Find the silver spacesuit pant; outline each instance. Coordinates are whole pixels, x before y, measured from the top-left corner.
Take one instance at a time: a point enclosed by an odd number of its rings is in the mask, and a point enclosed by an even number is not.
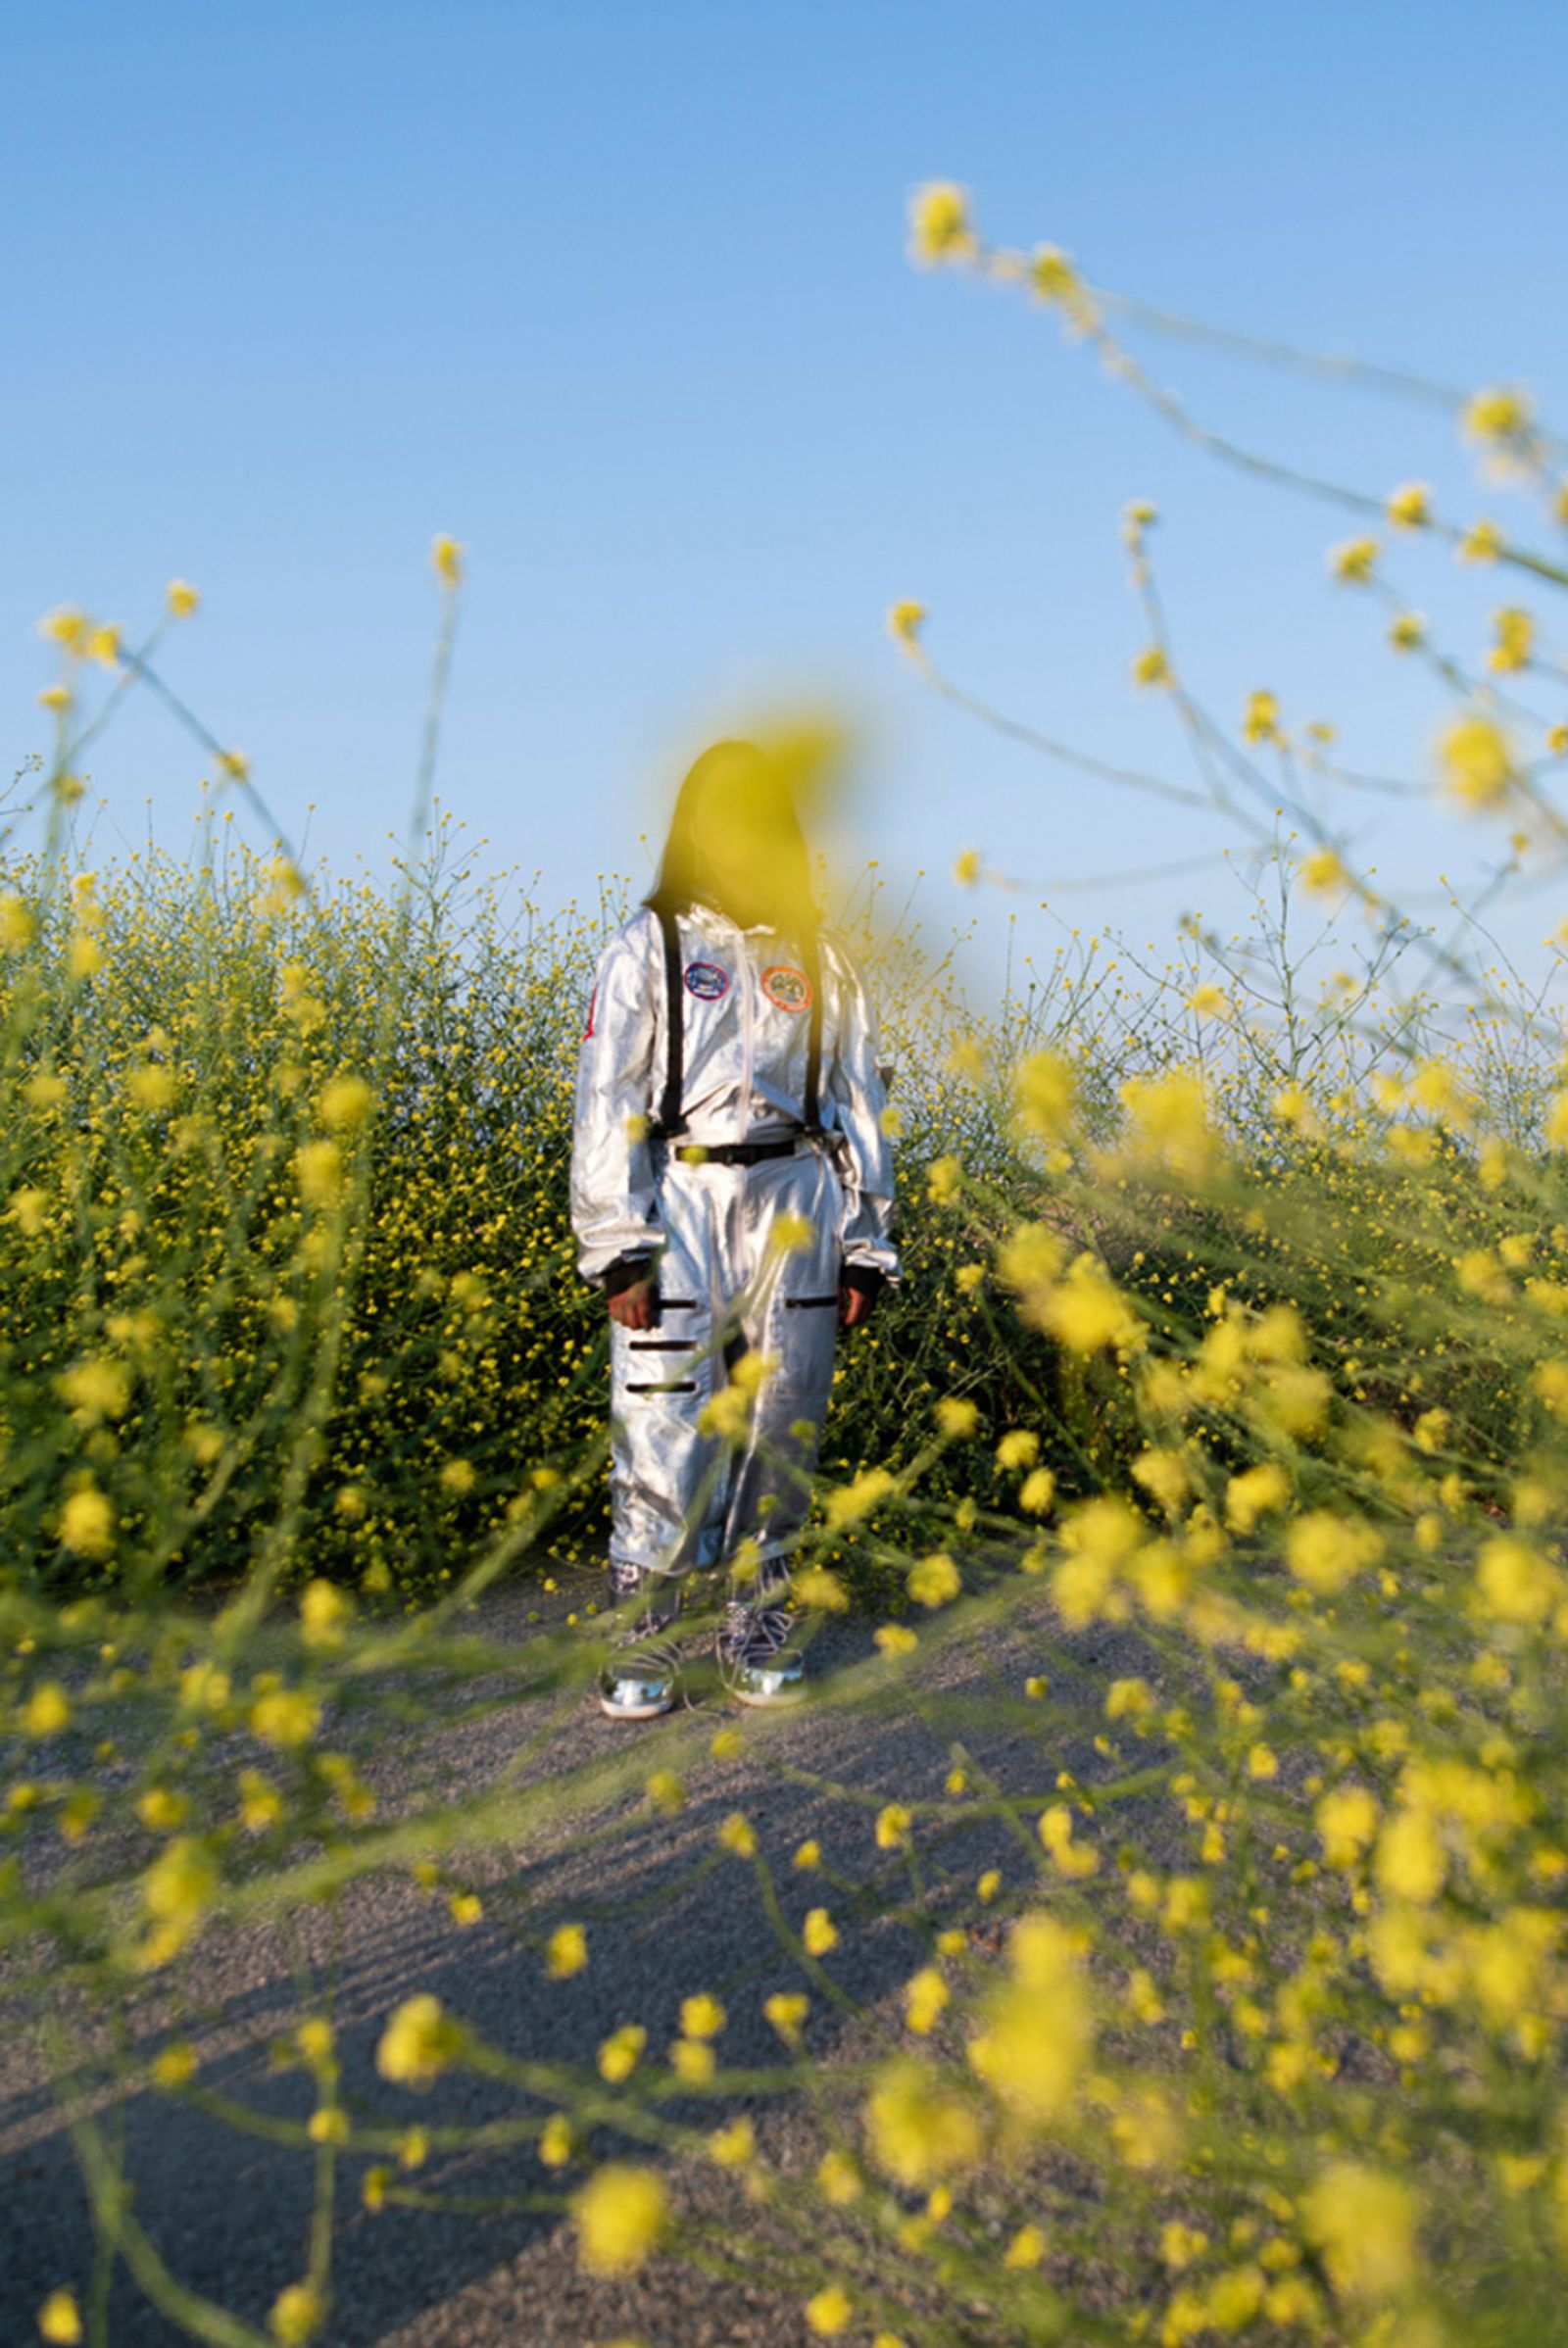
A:
[[[661,1311],[658,1326],[642,1333],[612,1323],[612,1558],[671,1575],[729,1562],[744,1540],[755,1540],[765,1581],[779,1572],[804,1521],[820,1430],[830,1396],[837,1324],[843,1194],[838,1174],[824,1147],[805,1145],[795,1154],[742,1167],[668,1158],[657,1176],[658,1202],[665,1243],[659,1273]],[[707,1406],[730,1384],[730,1372],[748,1351],[770,1363],[738,1443],[702,1422]],[[798,1244],[784,1252],[775,1239],[783,1217],[800,1218]]]

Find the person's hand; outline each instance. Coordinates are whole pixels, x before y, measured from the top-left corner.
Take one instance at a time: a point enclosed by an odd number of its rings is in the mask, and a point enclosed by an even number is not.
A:
[[[843,1282],[838,1291],[839,1307],[838,1316],[841,1326],[848,1330],[863,1325],[870,1317],[876,1302],[876,1295]]]
[[[628,1330],[642,1332],[656,1327],[658,1318],[658,1286],[654,1279],[643,1279],[608,1297],[608,1309],[612,1319]]]

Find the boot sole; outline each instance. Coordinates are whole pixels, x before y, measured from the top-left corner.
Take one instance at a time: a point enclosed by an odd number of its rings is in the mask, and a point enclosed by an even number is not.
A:
[[[805,1687],[768,1694],[760,1694],[732,1687],[725,1689],[736,1701],[754,1708],[783,1708],[800,1703],[806,1699],[808,1691]]]
[[[600,1696],[598,1705],[605,1717],[615,1720],[640,1721],[662,1716],[677,1708],[678,1698],[667,1702],[636,1706],[615,1705]]]

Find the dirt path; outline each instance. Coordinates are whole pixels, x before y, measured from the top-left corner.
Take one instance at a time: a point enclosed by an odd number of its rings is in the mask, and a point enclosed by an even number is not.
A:
[[[346,2100],[401,2122],[472,2123],[519,2108],[510,2091],[458,2072],[424,2096],[385,2085],[372,2061],[386,2014],[405,1995],[429,1989],[495,2044],[519,2057],[584,2059],[619,2024],[641,2022],[655,2050],[676,2035],[682,1996],[713,1990],[730,2012],[723,2058],[734,2066],[776,2063],[779,2048],[760,2012],[766,1994],[801,1981],[763,1918],[752,1870],[730,1858],[710,1865],[718,1824],[736,1808],[751,1817],[792,1925],[823,1900],[842,1913],[849,1896],[790,1865],[803,1837],[817,1837],[828,1865],[861,1880],[892,1864],[874,1846],[879,1804],[940,1795],[961,1708],[964,1745],[1005,1791],[1043,1792],[1063,1764],[1089,1783],[1105,1768],[1093,1746],[1107,1679],[1145,1664],[1126,1636],[1102,1632],[1052,1646],[1055,1730],[1044,1751],[1022,1689],[1046,1636],[1042,1617],[939,1645],[914,1677],[915,1700],[877,1698],[879,1670],[865,1625],[830,1623],[813,1651],[813,1669],[865,1693],[854,1706],[812,1702],[788,1717],[742,1715],[719,1703],[638,1730],[608,1722],[581,1696],[566,1706],[547,1747],[552,1776],[633,1746],[638,1777],[676,1759],[690,1798],[673,1818],[625,1791],[555,1847],[492,1851],[466,1871],[485,1885],[485,1919],[459,1932],[439,1899],[403,1881],[363,1881],[343,1900],[335,2012]],[[328,2341],[342,2348],[515,2348],[520,2342],[578,2348],[633,2336],[656,2348],[805,2347],[799,2301],[711,2280],[665,2259],[620,2285],[581,2277],[569,2234],[554,2215],[466,2216],[360,2206],[364,2160],[350,2155],[340,2166]],[[308,2155],[236,2130],[172,2098],[138,2093],[123,2113],[136,2214],[183,2285],[261,2327],[276,2293],[304,2273],[312,2188]],[[0,2051],[0,2156],[6,2182],[0,2260],[0,2340],[32,2339],[35,2309],[57,2284],[85,2295],[94,2258],[88,2209],[67,2129],[31,2054],[9,2032]],[[309,2080],[270,2063],[269,2044],[297,2019],[296,1958],[325,1963],[333,1927],[318,1909],[285,1932],[214,1932],[202,1943],[178,2030],[199,2053],[201,2083],[265,2114],[302,2119],[312,2106]],[[382,1762],[384,1779],[445,1773],[457,1802],[492,1787],[551,1698],[533,1697],[453,1730],[418,1732],[409,1751]],[[828,1962],[835,1981],[875,2014],[922,1960],[929,1940],[913,1922],[889,1916],[856,1924]],[[475,2193],[560,2188],[529,2149],[432,2157],[417,2180],[433,2191]],[[506,1926],[514,1902],[526,1902],[531,1928],[570,1918],[588,1927],[590,1964],[558,1983]],[[120,2265],[111,2291],[109,2336],[116,2348],[146,2348],[183,2338]],[[945,1853],[966,1882],[993,1863],[1019,1882],[1028,1863],[1003,1824],[968,1825]],[[790,2167],[812,2156],[812,2121],[804,2109],[773,2106],[755,2115],[768,2157]],[[518,1638],[533,1590],[501,1592],[485,1602],[482,1628],[497,1638]],[[812,2049],[829,2060],[860,2028],[831,2015],[813,2029]],[[728,1719],[746,1728],[744,1750],[715,1762],[707,1740]],[[712,2172],[672,2176],[677,2204],[712,2197]],[[136,2029],[157,2043],[169,2017],[152,1998]],[[843,1783],[843,1796],[801,1782],[802,1771]]]

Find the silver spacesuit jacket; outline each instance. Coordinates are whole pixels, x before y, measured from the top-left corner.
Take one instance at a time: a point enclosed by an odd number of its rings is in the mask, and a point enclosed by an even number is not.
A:
[[[900,1265],[891,1239],[892,1178],[874,1024],[863,989],[844,950],[823,937],[818,957],[823,995],[818,1136],[804,1134],[812,984],[793,942],[764,925],[745,929],[704,906],[678,916],[683,1052],[682,1145],[778,1144],[766,1156],[741,1162],[685,1156],[649,1133],[662,1103],[668,1066],[664,950],[658,916],[643,908],[611,939],[602,955],[579,1057],[570,1205],[583,1276],[596,1281],[624,1260],[658,1256],[658,1307],[647,1325],[611,1324],[612,1561],[649,1573],[672,1576],[752,1555],[757,1573],[781,1574],[806,1521],[820,1430],[830,1401],[841,1281],[858,1267],[896,1281]],[[723,1400],[733,1371],[749,1357],[764,1371],[740,1385],[741,1409]]]
[[[613,934],[601,954],[577,1068],[570,1205],[582,1277],[597,1282],[617,1260],[658,1251],[665,1238],[659,1198],[662,1150],[649,1139],[663,1083],[667,1043],[662,940],[657,915],[642,906]],[[682,967],[685,1144],[755,1142],[781,1136],[804,1120],[810,988],[796,944],[765,924],[744,929],[708,906],[692,906],[677,916]],[[843,946],[825,932],[819,944],[823,1001],[820,1115],[844,1198],[838,1238],[844,1264],[868,1267],[896,1283],[900,1264],[891,1237],[893,1182],[875,1022],[862,983]]]

